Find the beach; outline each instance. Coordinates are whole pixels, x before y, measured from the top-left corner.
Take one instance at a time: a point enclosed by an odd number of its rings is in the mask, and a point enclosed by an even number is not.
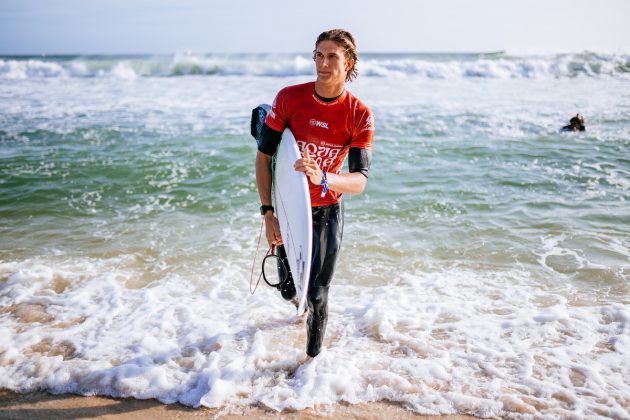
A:
[[[310,54],[199,54],[0,57],[0,385],[4,415],[52,417],[65,410],[76,410],[76,416],[252,416],[316,418],[334,411],[334,417],[403,418],[419,415],[460,415],[487,418],[626,418],[630,416],[630,160],[630,56],[617,53],[591,52],[521,56],[501,52],[460,54],[362,54],[358,79],[347,88],[373,110],[376,129],[372,165],[366,190],[360,196],[345,195],[343,243],[329,297],[329,317],[322,354],[303,366],[306,335],[292,305],[263,283],[251,294],[265,246],[257,247],[261,221],[254,169],[256,143],[249,133],[251,109],[271,101],[282,87],[314,80]],[[577,112],[585,116],[586,132],[558,132]]]
[[[90,397],[71,395],[53,395],[43,392],[24,394],[16,394],[6,390],[0,392],[0,414],[2,419],[21,419],[44,420],[88,418],[119,419],[196,419],[209,418],[236,419],[242,418],[283,419],[325,419],[329,418],[344,419],[432,419],[457,420],[472,419],[472,416],[456,415],[433,416],[416,414],[394,403],[371,403],[354,405],[340,404],[333,407],[325,407],[314,409],[308,409],[298,412],[279,412],[263,408],[249,407],[226,409],[191,408],[179,404],[165,405],[153,400],[116,399],[101,397]]]

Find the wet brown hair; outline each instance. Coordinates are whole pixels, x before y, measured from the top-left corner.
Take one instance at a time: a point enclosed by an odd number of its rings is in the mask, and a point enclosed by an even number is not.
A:
[[[343,49],[346,60],[353,60],[353,64],[346,74],[346,81],[350,82],[358,76],[358,71],[355,64],[358,62],[358,54],[356,50],[356,43],[354,38],[351,33],[343,29],[331,29],[320,34],[317,39],[315,45],[315,50],[313,50],[313,59],[315,59],[317,47],[321,41],[333,41]]]

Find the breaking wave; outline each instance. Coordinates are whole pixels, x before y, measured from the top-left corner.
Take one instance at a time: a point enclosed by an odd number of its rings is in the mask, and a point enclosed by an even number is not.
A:
[[[0,57],[0,79],[62,78],[85,77],[106,77],[126,79],[141,77],[213,76],[245,76],[288,77],[314,74],[314,66],[309,56],[297,54],[244,54],[222,55],[196,55],[187,53],[161,56],[62,56],[40,57]],[[435,79],[469,78],[534,79],[585,77],[608,78],[628,78],[630,74],[630,55],[583,52],[584,53],[540,56],[514,56],[503,53],[481,54],[364,54],[359,64],[360,74],[370,77],[421,77]]]

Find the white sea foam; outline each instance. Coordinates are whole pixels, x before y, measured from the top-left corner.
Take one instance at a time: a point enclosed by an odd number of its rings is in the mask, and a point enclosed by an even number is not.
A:
[[[50,391],[155,398],[168,404],[177,401],[191,406],[232,407],[258,403],[276,410],[297,409],[342,401],[355,403],[386,399],[400,402],[420,413],[468,413],[480,416],[530,415],[579,417],[601,415],[620,418],[630,415],[625,403],[629,387],[630,313],[626,305],[615,303],[575,307],[560,293],[541,289],[524,272],[473,272],[455,269],[444,272],[400,274],[391,285],[368,287],[338,284],[331,289],[330,316],[325,349],[310,365],[298,366],[305,344],[304,326],[290,323],[291,306],[262,286],[254,296],[248,296],[247,272],[235,264],[209,268],[209,278],[200,273],[187,278],[173,272],[141,289],[127,289],[124,284],[141,273],[119,258],[108,260],[67,261],[55,264],[44,260],[0,264],[0,274],[8,280],[0,287],[0,304],[6,309],[2,324],[3,341],[0,356],[0,387],[23,391],[45,388]]]
[[[32,59],[32,60],[21,61],[15,60],[4,60],[0,59],[0,78],[9,79],[22,79],[48,77],[68,77],[69,73],[58,63]]]
[[[112,77],[123,79],[134,79],[138,76],[134,70],[126,64],[121,62],[116,64],[109,73]]]
[[[138,58],[107,58],[100,60],[92,60],[84,58],[62,61],[51,58],[34,58],[26,60],[0,59],[0,78],[13,79],[52,77],[118,77],[126,79],[142,76],[152,77],[194,75],[268,76],[281,77],[312,75],[315,66],[309,56],[302,55],[198,55],[182,52],[171,57],[161,56]],[[437,55],[432,56],[407,54],[395,55],[366,55],[359,62],[359,71],[366,76],[391,77],[423,77],[433,79],[476,78],[510,78],[551,79],[581,76],[594,77],[630,77],[630,56],[621,54],[605,54],[584,53],[543,56],[510,56],[502,55],[493,57],[466,55],[461,56]]]

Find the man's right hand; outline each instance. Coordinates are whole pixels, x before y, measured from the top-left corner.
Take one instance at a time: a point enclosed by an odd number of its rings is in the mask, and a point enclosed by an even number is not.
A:
[[[272,211],[267,211],[264,216],[265,226],[266,232],[266,236],[269,246],[269,247],[281,245],[282,243],[282,239],[278,220]]]

